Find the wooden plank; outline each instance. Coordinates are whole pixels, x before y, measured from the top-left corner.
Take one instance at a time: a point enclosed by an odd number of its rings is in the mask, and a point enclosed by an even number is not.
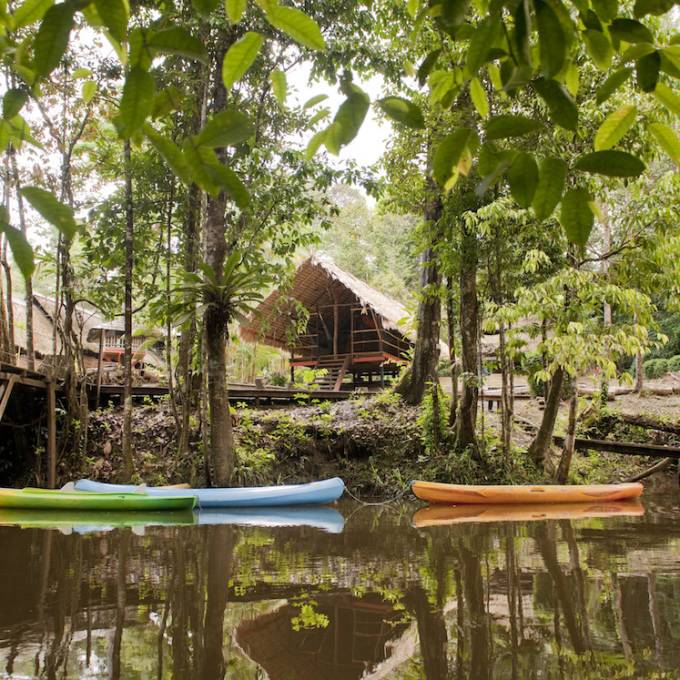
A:
[[[18,379],[18,375],[10,375],[6,385],[2,394],[2,398],[0,400],[0,421],[2,420],[5,411],[15,384]]]
[[[47,389],[47,452],[48,474],[48,488],[54,489],[56,485],[56,394],[54,381],[50,380]]]
[[[41,389],[45,389],[47,382],[46,378],[40,379],[29,377],[20,373],[2,371],[0,374],[0,380],[5,380],[9,381],[12,376],[16,379],[17,383],[25,386],[34,387]]]
[[[577,437],[575,441],[575,448],[582,450],[588,449],[611,452],[623,455],[629,455],[655,457],[664,457],[680,458],[680,447],[656,445],[652,444],[643,444],[631,442],[621,442],[606,440],[579,438]],[[561,447],[564,443],[564,437],[554,435],[553,440]]]

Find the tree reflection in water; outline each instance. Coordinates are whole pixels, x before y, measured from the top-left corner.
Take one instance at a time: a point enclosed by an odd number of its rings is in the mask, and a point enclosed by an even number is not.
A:
[[[652,509],[644,517],[453,524],[414,529],[410,527],[411,505],[388,509],[342,507],[348,519],[343,534],[326,534],[312,527],[172,526],[65,535],[57,531],[0,527],[3,558],[0,577],[0,666],[7,677],[176,678],[336,678],[474,679],[680,677],[680,611],[679,516]]]

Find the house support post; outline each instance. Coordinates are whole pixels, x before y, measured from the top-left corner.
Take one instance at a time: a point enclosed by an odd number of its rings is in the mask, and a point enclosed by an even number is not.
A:
[[[95,409],[98,409],[100,404],[101,387],[102,381],[103,352],[104,346],[104,330],[100,329],[98,358],[97,373],[96,396],[95,405]]]
[[[8,380],[4,388],[4,391],[0,391],[0,421],[1,421],[5,411],[14,386],[17,380],[17,375],[11,375]]]
[[[48,479],[48,488],[54,489],[56,485],[56,392],[54,380],[50,379],[47,384],[47,461],[48,469],[47,473]]]

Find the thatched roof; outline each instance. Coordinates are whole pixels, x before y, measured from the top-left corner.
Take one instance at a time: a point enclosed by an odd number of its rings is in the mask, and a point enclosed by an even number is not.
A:
[[[294,313],[294,307],[288,300],[294,299],[310,310],[326,304],[356,302],[368,310],[372,310],[379,318],[384,328],[398,333],[411,341],[415,341],[415,333],[408,325],[409,313],[401,303],[370,286],[365,282],[337,266],[330,257],[316,253],[303,262],[296,271],[291,285],[285,294],[279,289],[274,290],[260,305],[255,312],[241,327],[241,334],[247,340],[253,341],[260,340],[279,347],[287,347],[287,335]]]

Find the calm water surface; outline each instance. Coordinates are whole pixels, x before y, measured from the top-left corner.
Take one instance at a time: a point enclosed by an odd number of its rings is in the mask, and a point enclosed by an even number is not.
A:
[[[644,500],[644,506],[594,507],[572,511],[559,509],[520,511],[485,510],[483,514],[421,510],[415,505],[368,507],[345,503],[335,508],[267,513],[161,517],[119,516],[120,527],[103,524],[100,517],[64,517],[46,524],[41,515],[0,515],[0,678],[270,678],[274,679],[429,678],[680,678],[680,494],[673,494]]]

